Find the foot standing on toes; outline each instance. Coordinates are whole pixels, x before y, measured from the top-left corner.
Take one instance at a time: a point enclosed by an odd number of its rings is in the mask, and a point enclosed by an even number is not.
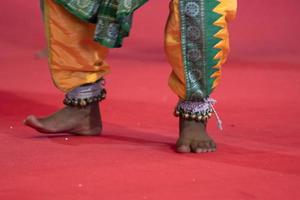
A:
[[[33,115],[28,116],[24,121],[24,124],[40,132],[45,133],[68,133],[78,135],[99,135],[102,130],[102,124],[101,117],[99,109],[99,101],[105,99],[106,93],[104,86],[104,81],[101,79],[95,83],[83,85],[78,87],[67,93],[64,101],[65,107],[53,114],[47,117],[42,118],[38,118]]]
[[[68,106],[65,107],[53,114],[47,117],[42,118],[38,118],[33,115],[28,116],[24,121],[24,124],[42,133],[68,133],[78,135],[97,135],[101,134],[102,129],[102,125],[98,102],[96,102],[83,108]]]

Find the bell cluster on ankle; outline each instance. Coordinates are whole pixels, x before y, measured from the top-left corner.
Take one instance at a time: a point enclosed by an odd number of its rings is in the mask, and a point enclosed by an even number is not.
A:
[[[207,98],[202,101],[179,101],[175,109],[174,115],[178,117],[185,118],[183,119],[189,120],[202,121],[206,121],[207,119],[211,118],[212,114],[214,111],[212,105],[215,104],[216,101],[214,99],[210,98]]]
[[[106,93],[107,93],[104,87],[105,83],[104,79],[101,79],[95,83],[88,84],[80,86],[76,88],[69,92],[65,95],[64,104],[68,106],[81,107],[85,107],[93,103],[101,101],[105,99],[106,97]]]

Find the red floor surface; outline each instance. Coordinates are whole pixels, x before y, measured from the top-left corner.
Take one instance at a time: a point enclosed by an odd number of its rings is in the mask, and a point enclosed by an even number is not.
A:
[[[124,50],[114,50],[109,60],[112,67],[112,73],[107,78],[108,99],[101,104],[104,123],[104,134],[99,137],[77,137],[68,135],[52,136],[42,135],[22,125],[22,120],[29,114],[46,115],[60,108],[63,95],[52,85],[47,66],[46,60],[35,59],[34,54],[42,45],[40,32],[37,33],[38,42],[30,46],[28,41],[24,40],[21,44],[12,40],[8,33],[2,33],[0,55],[1,66],[0,85],[0,200],[93,200],[97,199],[110,200],[166,200],[170,199],[179,200],[187,199],[194,200],[245,200],[256,199],[267,200],[300,199],[300,149],[299,126],[300,70],[299,55],[290,53],[243,56],[238,52],[239,44],[233,45],[238,49],[233,49],[233,58],[224,66],[222,83],[213,96],[218,100],[217,109],[224,122],[224,132],[217,131],[214,118],[209,125],[209,131],[218,143],[218,152],[210,154],[174,154],[174,145],[178,133],[176,119],[172,115],[176,99],[166,84],[170,68],[163,55],[160,46],[152,45],[152,39],[144,44],[134,42],[141,41],[142,36],[137,36],[142,27],[138,25]],[[167,8],[165,4],[158,6],[161,10]],[[41,25],[35,20],[39,29]],[[154,2],[147,7],[155,6]]]

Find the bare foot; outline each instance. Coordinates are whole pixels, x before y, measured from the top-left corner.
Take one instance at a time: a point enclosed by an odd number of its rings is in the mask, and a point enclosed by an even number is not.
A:
[[[42,118],[38,118],[33,115],[28,116],[24,121],[24,124],[42,133],[68,133],[78,135],[97,135],[101,134],[102,128],[101,116],[100,114],[98,101],[87,106],[82,108],[67,106],[63,108],[55,113],[47,117]]]
[[[180,136],[176,144],[176,151],[180,153],[187,153],[191,152],[198,153],[212,152],[216,151],[216,145],[214,141],[213,141],[211,137],[209,137],[206,131],[206,123],[204,122],[198,122],[194,120],[187,120],[180,117],[179,121],[180,135]]]

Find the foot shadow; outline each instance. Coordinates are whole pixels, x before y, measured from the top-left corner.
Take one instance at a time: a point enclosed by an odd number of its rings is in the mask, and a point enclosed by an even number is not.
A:
[[[38,98],[36,102],[34,98],[40,96],[40,94],[35,94],[25,93],[21,94],[5,91],[0,91],[4,104],[0,104],[0,116],[2,120],[2,124],[0,121],[0,126],[7,127],[11,124],[15,126],[13,130],[3,130],[0,132],[16,137],[21,137],[25,139],[30,139],[43,140],[48,139],[52,142],[63,145],[75,146],[89,144],[94,144],[98,145],[103,143],[115,145],[117,143],[131,144],[137,146],[144,146],[160,148],[166,148],[175,149],[174,144],[175,138],[169,136],[158,134],[145,129],[145,131],[132,129],[126,126],[112,123],[105,123],[105,128],[101,136],[76,136],[68,134],[47,134],[33,135],[32,130],[23,125],[22,122],[26,116],[32,113],[40,115],[55,112],[60,106],[54,106],[44,103],[42,99],[47,99],[47,97]],[[111,103],[124,105],[121,102],[113,102]],[[49,96],[48,99],[54,98],[58,97]],[[128,117],[124,115],[123,117]]]
[[[156,149],[166,149],[166,148],[174,150],[175,149],[174,144],[175,138],[169,136],[152,133],[145,131],[136,130],[121,126],[116,124],[106,123],[105,130],[102,135],[96,136],[79,136],[67,134],[47,134],[39,135],[31,137],[32,139],[43,140],[50,140],[50,141],[61,145],[76,146],[89,144],[90,145],[99,145],[104,144],[113,146],[121,144],[129,144],[129,145],[150,147]]]

